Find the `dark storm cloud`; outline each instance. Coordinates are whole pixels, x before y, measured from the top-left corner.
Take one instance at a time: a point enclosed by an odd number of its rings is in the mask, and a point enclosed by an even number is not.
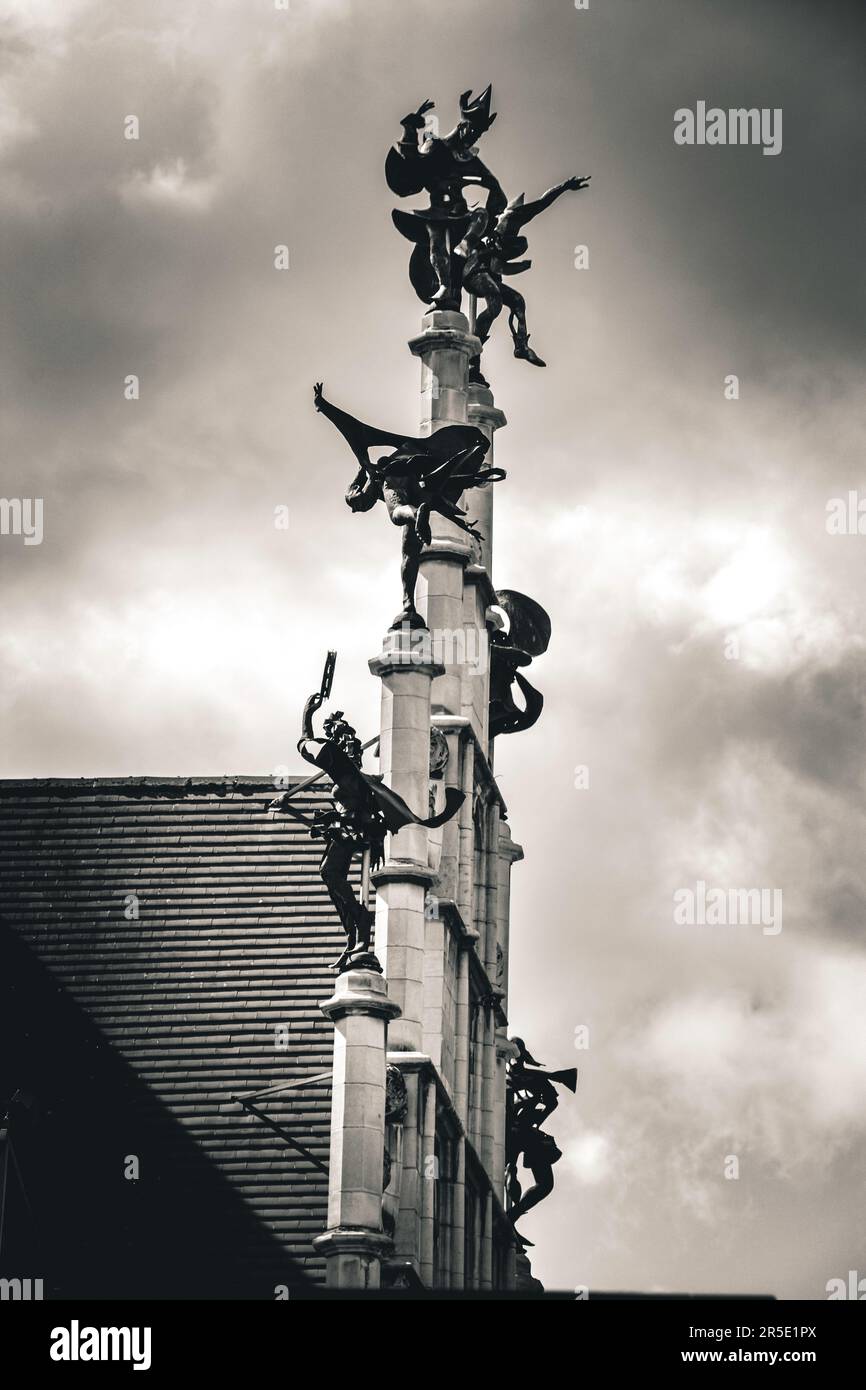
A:
[[[724,336],[748,322],[750,331],[735,334],[741,361],[769,376],[789,358],[789,347],[807,333],[814,363],[864,349],[864,282],[858,268],[863,209],[860,186],[866,143],[862,117],[861,53],[866,33],[866,15],[830,5],[818,14],[814,6],[703,2],[689,4],[606,5],[601,21],[613,51],[618,100],[603,103],[606,138],[629,155],[629,199],[640,198],[638,215],[624,229],[642,243],[645,253],[675,265],[678,295],[694,296],[706,315],[705,328]],[[702,101],[720,108],[782,108],[784,148],[777,158],[764,158],[758,148],[674,146],[673,111]],[[628,43],[619,43],[626,14],[631,30]]]

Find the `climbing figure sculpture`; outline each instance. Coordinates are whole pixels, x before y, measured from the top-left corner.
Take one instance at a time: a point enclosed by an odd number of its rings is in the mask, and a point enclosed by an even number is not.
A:
[[[507,1076],[506,1185],[510,1205],[508,1216],[520,1244],[525,1248],[532,1244],[516,1230],[516,1222],[552,1191],[554,1184],[552,1166],[563,1156],[552,1136],[540,1127],[559,1104],[555,1085],[563,1085],[572,1092],[576,1090],[577,1068],[570,1068],[553,1072],[546,1072],[528,1052],[522,1039],[513,1038],[518,1054],[509,1064]],[[517,1173],[518,1162],[522,1154],[524,1167],[532,1173],[534,1183],[524,1195]]]

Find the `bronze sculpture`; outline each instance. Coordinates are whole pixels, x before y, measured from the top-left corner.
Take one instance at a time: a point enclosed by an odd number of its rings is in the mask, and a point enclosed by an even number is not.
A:
[[[445,788],[445,808],[437,815],[418,817],[396,792],[362,770],[363,746],[341,710],[336,710],[324,720],[324,737],[315,736],[312,717],[330,695],[337,653],[328,652],[320,689],[309,696],[304,706],[301,738],[297,746],[302,756],[318,769],[318,776],[289,789],[271,803],[269,811],[289,814],[308,826],[312,838],[325,840],[325,850],[318,869],[346,934],[346,947],[334,964],[338,973],[351,968],[382,969],[371,949],[373,916],[366,904],[369,888],[369,873],[382,862],[385,836],[411,823],[434,829],[452,818],[464,800],[464,793],[455,788]],[[332,782],[332,807],[315,812],[311,819],[291,804],[297,793],[324,774]],[[356,896],[349,879],[354,859],[359,851],[363,857],[361,899]]]
[[[423,302],[444,310],[459,310],[461,295],[460,245],[467,236],[475,237],[506,208],[506,197],[497,180],[479,158],[474,142],[489,129],[497,115],[490,111],[492,90],[489,85],[474,101],[470,90],[460,96],[460,120],[454,130],[444,137],[432,136],[419,140],[426,114],[435,104],[428,100],[402,120],[403,139],[388,152],[385,169],[388,188],[402,198],[426,191],[431,201],[426,209],[409,212],[395,210],[392,215],[397,230],[416,245],[410,259],[410,281]],[[466,187],[487,189],[487,207],[469,209],[463,193]]]
[[[507,635],[500,629],[493,632],[490,642],[490,685],[488,731],[491,739],[501,734],[521,732],[533,726],[540,716],[544,702],[543,696],[517,669],[528,666],[533,658],[544,653],[549,645],[551,630],[550,618],[540,604],[518,591],[498,589],[495,602],[505,613],[510,624]],[[524,708],[518,706],[511,691],[515,683],[523,698]]]
[[[475,332],[483,347],[504,304],[509,312],[509,327],[514,345],[514,356],[542,368],[547,365],[529,346],[525,299],[520,292],[504,282],[503,277],[516,275],[530,269],[531,260],[520,260],[528,248],[527,239],[520,234],[523,227],[567,191],[584,189],[588,185],[589,177],[571,177],[550,189],[533,203],[525,203],[523,194],[511,201],[487,228],[470,229],[464,240],[463,248],[467,253],[462,273],[463,288],[485,301],[485,308],[476,320]],[[475,358],[471,366],[470,379],[486,384],[480,372],[480,358]]]
[[[441,310],[460,311],[463,289],[473,296],[473,330],[483,347],[505,307],[516,358],[542,368],[546,364],[529,345],[525,298],[508,281],[531,267],[524,227],[568,191],[587,188],[589,178],[571,177],[528,204],[523,194],[509,202],[499,182],[482,161],[475,144],[494,122],[489,85],[476,99],[467,91],[460,98],[461,121],[446,137],[422,132],[434,103],[426,101],[402,120],[403,139],[388,152],[385,169],[388,187],[402,199],[427,192],[430,205],[413,211],[393,210],[396,229],[412,243],[409,280],[422,302]],[[271,810],[296,816],[324,846],[319,872],[345,932],[346,946],[333,966],[338,972],[358,968],[382,970],[372,950],[373,916],[369,907],[371,871],[383,862],[385,837],[411,823],[435,829],[454,816],[466,794],[446,785],[443,810],[436,816],[433,786],[426,819],[416,815],[401,797],[361,769],[365,745],[339,709],[325,719],[321,737],[314,732],[314,716],[331,694],[335,654],[330,652],[320,688],[305,702],[299,752],[331,785],[329,806],[308,816],[295,809],[293,799],[308,782],[297,785],[273,802]],[[489,465],[489,438],[472,425],[445,425],[424,437],[389,432],[365,423],[330,403],[316,382],[313,404],[346,439],[358,466],[344,497],[352,512],[367,512],[383,501],[391,523],[401,528],[402,607],[391,627],[425,628],[414,599],[422,552],[432,541],[431,514],[437,512],[476,540],[482,537],[461,500],[464,491],[505,478],[504,470]],[[577,1068],[548,1072],[529,1054],[522,1040],[517,1038],[507,1077],[505,1154],[508,1215],[518,1246],[531,1245],[516,1229],[518,1221],[554,1189],[553,1167],[563,1155],[543,1126],[558,1104],[557,1085],[576,1091]],[[521,672],[549,647],[551,621],[539,604],[515,590],[498,590],[495,603],[505,614],[508,627],[490,631],[489,738],[530,728],[539,717],[545,700]],[[391,1234],[399,1207],[405,1098],[396,1104],[389,1094],[401,1072],[390,1067],[383,1169],[383,1227]],[[425,341],[427,381],[440,346],[456,340],[461,353],[468,353],[464,320],[445,318]],[[441,729],[432,728],[429,775],[443,783],[449,744]],[[476,793],[466,856],[487,832],[482,795]],[[480,1008],[500,1002],[504,955],[497,941],[496,987],[477,996]],[[460,394],[466,377],[464,357],[457,374],[442,377]],[[483,383],[479,356],[470,364],[469,381]],[[487,202],[470,207],[466,192],[476,187]],[[533,1178],[525,1193],[517,1172],[520,1162]],[[360,894],[350,881],[361,855]],[[475,300],[484,305],[475,317]]]
[[[513,1038],[518,1054],[509,1064],[507,1074],[506,1185],[510,1204],[508,1216],[512,1226],[553,1190],[553,1166],[562,1156],[552,1136],[540,1127],[558,1105],[556,1085],[563,1085],[574,1093],[577,1082],[577,1068],[570,1068],[547,1073],[529,1053],[522,1039]],[[517,1173],[517,1164],[522,1154],[524,1167],[531,1171],[535,1183],[524,1195]],[[531,1242],[514,1230],[521,1247],[531,1246]]]
[[[540,367],[547,365],[529,345],[525,298],[503,279],[530,269],[531,261],[521,259],[529,246],[521,230],[567,191],[587,188],[590,176],[574,176],[556,185],[529,204],[522,194],[509,202],[498,180],[480,159],[474,142],[491,127],[497,115],[491,112],[492,89],[489,85],[475,100],[469,91],[460,96],[461,120],[449,135],[421,137],[426,115],[435,105],[429,99],[402,119],[403,138],[389,150],[385,167],[387,185],[402,198],[426,191],[430,199],[428,208],[406,212],[395,208],[391,216],[399,232],[414,244],[409,267],[410,282],[423,303],[439,309],[459,311],[463,289],[486,302],[474,328],[483,346],[503,306],[507,307],[515,357]],[[469,207],[464,194],[469,187],[487,191],[486,205]],[[479,359],[473,361],[469,379],[484,384]]]
[[[482,466],[490,445],[482,431],[473,426],[446,426],[425,438],[394,434],[365,424],[325,400],[320,382],[314,387],[314,407],[326,416],[347,440],[360,466],[346,493],[346,502],[353,511],[369,511],[377,501],[383,501],[392,522],[403,529],[401,576],[404,605],[391,627],[424,627],[424,623],[415,606],[415,589],[423,545],[431,542],[430,512],[437,511],[476,539],[481,535],[458,503],[462,492],[485,482],[494,482],[505,478],[505,470]],[[393,451],[377,461],[370,460],[370,448],[390,445]]]

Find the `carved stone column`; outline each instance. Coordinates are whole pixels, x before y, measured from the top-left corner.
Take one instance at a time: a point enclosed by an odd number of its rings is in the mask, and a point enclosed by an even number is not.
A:
[[[375,934],[376,949],[393,998],[402,1012],[389,1040],[392,1050],[423,1051],[423,1034],[425,923],[425,898],[434,874],[429,867],[427,829],[411,823],[389,838],[386,864],[373,875],[378,891]],[[430,658],[429,635],[424,629],[404,630],[387,633],[382,653],[369,661],[370,670],[382,680],[380,739],[380,767],[385,783],[399,793],[415,813],[425,818],[429,814],[430,696],[431,682],[443,669]]]
[[[440,1180],[435,1159],[436,1115],[436,1083],[431,1075],[426,1079],[423,1094],[423,1130],[421,1144],[421,1213],[420,1248],[420,1272],[422,1280],[428,1288],[433,1288],[434,1268],[434,1212],[436,1185]]]
[[[482,1163],[493,1181],[496,1177],[494,1160],[495,1106],[495,1080],[496,1074],[495,1051],[495,1016],[492,1004],[487,1004],[482,1011],[481,1058],[479,1130],[478,1146]]]
[[[486,459],[491,466],[494,456],[494,432],[507,424],[506,415],[494,405],[493,393],[488,386],[472,383],[468,388],[467,420],[480,429],[492,443]],[[475,490],[473,497],[473,510],[483,537],[480,549],[480,561],[492,580],[493,502],[494,484],[487,484]]]
[[[333,997],[320,1006],[335,1025],[327,1231],[312,1243],[326,1257],[328,1286],[343,1288],[379,1288],[382,1258],[392,1247],[382,1227],[387,1039],[388,1022],[399,1015],[398,1006],[389,998],[384,978],[374,971],[352,970],[338,976]]]
[[[493,1280],[493,1236],[492,1232],[493,1216],[492,1194],[488,1190],[482,1198],[480,1204],[483,1215],[483,1221],[480,1247],[480,1287],[486,1289],[492,1288]]]
[[[480,341],[469,329],[469,322],[462,313],[454,311],[428,310],[422,317],[422,332],[409,342],[410,351],[422,361],[421,394],[422,411],[421,434],[428,434],[445,424],[467,424],[467,385],[469,362],[480,350]],[[443,525],[449,524],[442,518]]]
[[[507,1108],[506,1098],[507,1064],[517,1053],[517,1049],[507,1037],[504,1029],[497,1028],[495,1038],[494,1119],[493,1152],[491,1175],[496,1193],[501,1203],[505,1206],[506,1123]]]
[[[500,818],[498,825],[498,888],[496,896],[497,938],[502,955],[500,973],[501,987],[504,993],[502,1003],[503,1009],[507,1015],[508,1006],[510,915],[511,872],[513,865],[524,858],[524,852],[522,846],[513,840],[508,823]]]
[[[448,519],[435,512],[430,517],[432,540],[422,553],[420,587],[426,600],[426,620],[434,641],[434,655],[446,668],[432,688],[432,711],[460,716],[463,702],[463,670],[467,659],[464,605],[463,569],[477,558],[477,542]],[[427,435],[446,425],[468,424],[468,366],[481,347],[477,338],[469,332],[468,322],[462,313],[447,311],[427,311],[422,320],[422,333],[409,342],[410,350],[422,360],[420,433]],[[473,490],[473,502],[480,492]]]
[[[453,1222],[452,1273],[453,1287],[463,1288],[465,1283],[465,1170],[466,1158],[465,1141],[462,1137],[457,1144],[456,1156],[457,1168],[454,1185],[453,1208],[454,1218]]]

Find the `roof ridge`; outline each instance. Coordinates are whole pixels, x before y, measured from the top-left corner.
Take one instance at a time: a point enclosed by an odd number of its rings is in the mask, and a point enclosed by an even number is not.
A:
[[[120,790],[140,787],[149,790],[165,789],[175,791],[180,788],[198,789],[215,788],[251,789],[276,792],[284,786],[301,782],[306,776],[301,772],[280,777],[278,782],[272,774],[254,775],[223,774],[208,776],[188,776],[66,777],[0,778],[0,794],[24,788],[53,788],[86,791],[94,789],[115,788]]]

